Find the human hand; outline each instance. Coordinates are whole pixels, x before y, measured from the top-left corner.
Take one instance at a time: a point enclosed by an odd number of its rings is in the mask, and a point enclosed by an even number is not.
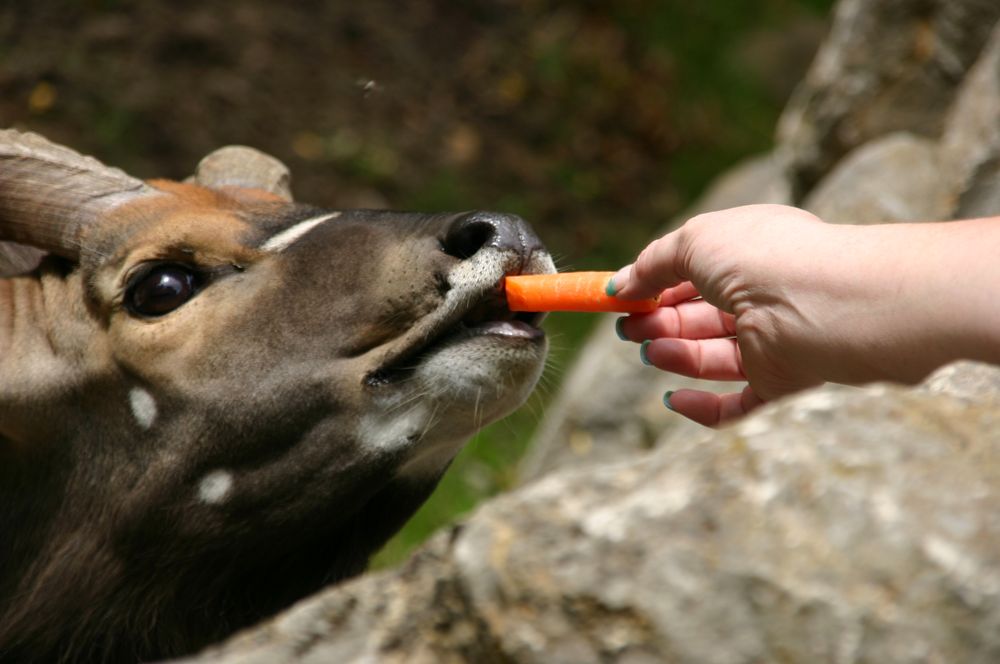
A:
[[[800,209],[774,205],[753,205],[700,215],[646,247],[633,264],[619,270],[609,286],[620,298],[631,299],[661,295],[661,308],[649,314],[627,316],[618,326],[623,337],[642,343],[643,360],[665,370],[692,377],[719,380],[748,380],[749,386],[741,393],[720,395],[696,390],[678,390],[664,400],[672,409],[700,423],[714,425],[747,412],[768,400],[828,381],[858,383],[881,379],[916,381],[934,367],[940,353],[932,350],[941,340],[913,314],[928,308],[918,291],[906,287],[911,276],[920,271],[889,227],[833,226]],[[918,255],[922,247],[920,233],[912,234]]]

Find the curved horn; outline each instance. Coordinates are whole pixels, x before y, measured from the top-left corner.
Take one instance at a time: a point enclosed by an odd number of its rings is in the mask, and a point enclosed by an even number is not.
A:
[[[271,156],[252,148],[243,146],[227,146],[214,151],[201,160],[196,170],[194,181],[203,186],[214,188],[232,186],[262,190],[275,195],[286,201],[292,202],[290,187],[290,172],[282,162]]]
[[[81,230],[111,209],[138,196],[156,193],[142,181],[67,148],[53,143],[36,134],[10,130],[0,130],[0,240],[9,240],[29,245],[72,259],[79,258]]]

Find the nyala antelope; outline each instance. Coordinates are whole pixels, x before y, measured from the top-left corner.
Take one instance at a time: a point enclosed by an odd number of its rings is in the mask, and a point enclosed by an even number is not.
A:
[[[225,148],[205,158],[189,182],[139,180],[35,135],[0,130],[0,515],[0,658],[1,662],[129,662],[187,654],[328,584],[361,572],[369,558],[425,500],[462,444],[481,426],[510,412],[525,400],[542,370],[547,343],[536,315],[511,314],[498,291],[504,275],[555,271],[550,257],[528,225],[518,217],[488,212],[436,214],[320,209],[291,201],[287,172],[279,162],[250,148]]]

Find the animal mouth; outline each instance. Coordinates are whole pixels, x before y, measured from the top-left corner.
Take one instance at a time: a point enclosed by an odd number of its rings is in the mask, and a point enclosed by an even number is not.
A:
[[[501,343],[540,343],[546,335],[540,326],[546,313],[512,312],[508,306],[501,281],[477,296],[470,295],[460,298],[468,304],[452,307],[442,315],[435,316],[424,325],[414,326],[412,341],[386,358],[379,368],[367,374],[363,382],[371,388],[399,381],[412,373],[419,365],[422,357],[442,346],[480,337],[492,337]]]
[[[445,336],[468,337],[486,335],[494,335],[513,338],[540,339],[545,335],[539,325],[546,315],[543,313],[513,312],[509,309],[503,291],[499,287],[486,294],[467,311],[450,330],[445,330]]]

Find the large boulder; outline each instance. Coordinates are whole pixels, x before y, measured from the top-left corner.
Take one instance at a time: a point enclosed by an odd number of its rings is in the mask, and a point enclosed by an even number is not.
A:
[[[827,221],[852,224],[903,221],[927,221],[988,215],[1000,212],[1000,26],[998,22],[987,47],[959,88],[953,104],[941,117],[943,133],[940,141],[924,138],[909,132],[897,132],[866,142],[845,155],[806,197],[802,205]]]
[[[955,103],[945,120],[945,131],[941,143],[941,171],[947,178],[955,197],[953,216],[964,218],[996,214],[1000,211],[1000,22],[998,22],[991,37],[990,44],[965,80]]]
[[[844,157],[806,198],[802,206],[830,223],[863,224],[886,222],[916,222],[942,220],[951,214],[953,206],[953,192],[941,174],[939,150],[936,142],[905,132],[898,132],[862,145]]]
[[[849,151],[875,138],[900,130],[935,139],[943,132],[944,115],[969,68],[981,52],[993,26],[1000,20],[1000,3],[992,0],[842,0],[837,6],[832,29],[806,77],[793,96],[779,124],[778,139],[787,157],[797,197],[805,194]]]
[[[245,633],[189,662],[228,664],[391,662],[685,663],[818,662],[1000,662],[1000,372],[998,368],[967,364],[945,368],[917,390],[879,384],[862,389],[828,386],[768,405],[735,426],[714,432],[685,424],[665,433],[656,450],[622,463],[554,474],[482,508],[466,523],[438,536],[401,569],[356,580],[313,597],[268,624]]]

